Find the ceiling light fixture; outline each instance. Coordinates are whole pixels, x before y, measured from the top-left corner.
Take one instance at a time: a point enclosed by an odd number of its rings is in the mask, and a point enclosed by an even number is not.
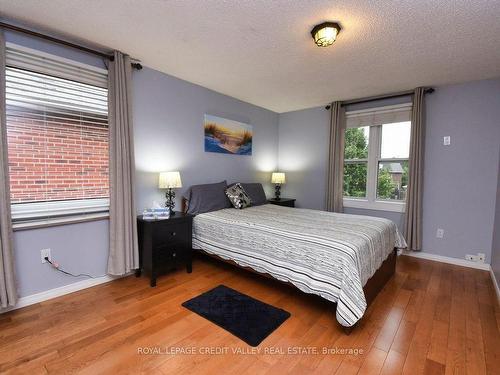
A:
[[[317,46],[322,47],[327,47],[333,44],[336,39],[339,32],[340,32],[341,28],[339,24],[334,22],[325,22],[315,26],[311,31],[311,34]]]

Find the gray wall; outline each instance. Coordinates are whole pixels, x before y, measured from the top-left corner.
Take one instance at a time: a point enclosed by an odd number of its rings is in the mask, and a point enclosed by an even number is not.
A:
[[[278,165],[278,114],[237,100],[150,69],[146,68],[133,75],[133,104],[135,127],[135,144],[137,179],[137,211],[150,207],[153,201],[164,202],[164,193],[157,189],[158,171],[180,170],[184,187],[197,183],[203,183],[224,180],[259,181],[264,183],[267,192],[271,194],[270,174]],[[70,284],[86,278],[73,278],[56,272],[47,265],[40,262],[40,249],[51,248],[53,257],[66,269],[74,273],[87,273],[97,276],[105,275],[108,252],[108,220],[30,230],[16,231],[14,235],[15,261],[19,294],[25,296]],[[203,122],[204,113],[221,116],[253,125],[254,137],[253,156],[238,156],[208,153],[204,153]],[[96,66],[103,66],[102,60],[86,54],[9,32],[5,35],[8,41]],[[184,188],[179,191],[178,197],[183,192]]]
[[[154,201],[164,203],[164,192],[157,188],[159,171],[180,170],[183,187],[177,193],[177,207],[180,207],[180,196],[192,184],[216,182],[226,179],[230,182],[237,181],[248,182],[257,181],[263,183],[268,193],[271,194],[270,176],[272,171],[276,169],[278,157],[278,114],[186,82],[151,69],[146,68],[134,74],[134,114],[135,132],[134,136],[136,156],[138,210],[150,206]],[[209,153],[204,152],[203,118],[205,113],[251,124],[254,132],[252,156]]]
[[[75,278],[56,271],[47,264],[41,264],[40,250],[50,248],[52,259],[57,262],[66,270],[75,274],[85,273],[97,277],[105,275],[108,255],[108,220],[90,222],[21,231],[16,231],[14,235],[15,264],[19,295],[23,297],[87,279],[87,277],[81,277]]]
[[[280,114],[279,121],[279,170],[286,172],[286,184],[282,186],[282,196],[297,198],[296,207],[319,209],[325,209],[326,176],[328,153],[329,131],[329,112],[322,107]]]
[[[496,203],[493,235],[492,242],[491,266],[495,276],[498,285],[500,285],[500,173],[499,171],[497,180]],[[498,165],[500,171],[500,159]]]
[[[487,262],[491,262],[492,237],[498,174],[498,163],[500,140],[500,80],[490,80],[439,88],[427,100],[427,126],[424,174],[423,225],[423,249],[436,254],[464,259],[465,254],[483,252],[487,254]],[[438,227],[446,231],[443,239],[436,238],[435,234]],[[451,146],[443,146],[442,142],[445,135],[451,136]]]
[[[427,115],[424,181],[423,228],[423,250],[430,253],[463,259],[466,253],[485,252],[489,263],[491,254],[495,197],[497,187],[500,129],[500,79],[439,87],[434,94],[427,96]],[[281,114],[279,132],[279,168],[287,173],[288,182],[283,191],[284,195],[296,197],[298,206],[324,210],[329,113],[322,107]],[[402,228],[404,215],[390,212],[355,209],[346,209],[346,213],[366,214],[390,218]],[[443,239],[434,238],[438,226],[446,231]],[[451,136],[451,146],[442,146],[442,138],[447,135]],[[396,104],[384,102],[377,105]]]

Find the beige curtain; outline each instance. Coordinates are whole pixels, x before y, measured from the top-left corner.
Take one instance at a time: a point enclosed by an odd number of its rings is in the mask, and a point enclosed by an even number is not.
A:
[[[120,52],[115,51],[113,60],[109,66],[109,90],[108,94],[109,112],[109,125],[110,207],[110,246],[108,262],[108,273],[114,275],[122,275],[139,267],[136,215],[135,206],[135,190],[134,185],[135,173],[134,150],[133,140],[132,103],[131,89],[132,81],[131,62],[129,56],[124,55]]]
[[[0,28],[0,130],[0,308],[4,308],[15,305],[17,298],[14,273],[13,250],[13,242],[10,203],[7,145],[6,118],[5,78],[5,42],[2,30]]]
[[[405,216],[405,235],[409,250],[417,251],[421,250],[422,229],[422,201],[423,179],[424,148],[425,138],[425,117],[424,88],[417,88],[414,93],[411,120],[411,133],[409,163],[409,174]]]
[[[343,173],[345,129],[345,111],[342,107],[341,102],[338,101],[331,104],[330,134],[329,141],[329,152],[327,180],[326,207],[327,211],[338,212],[343,212]]]

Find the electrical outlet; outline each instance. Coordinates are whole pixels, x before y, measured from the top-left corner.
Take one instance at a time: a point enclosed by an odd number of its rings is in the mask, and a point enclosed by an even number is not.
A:
[[[447,146],[451,144],[451,137],[449,136],[444,136],[443,139],[443,145]]]
[[[436,237],[439,238],[443,238],[444,236],[444,229],[438,228],[436,232]]]
[[[51,250],[50,248],[48,249],[44,249],[40,250],[41,259],[41,263],[47,263],[47,261],[45,259],[47,256],[49,260],[53,260],[51,258]]]
[[[485,254],[483,253],[477,253],[477,261],[481,263],[484,263],[485,261]]]
[[[470,254],[466,254],[465,257],[466,260],[471,261],[476,261],[476,256]]]

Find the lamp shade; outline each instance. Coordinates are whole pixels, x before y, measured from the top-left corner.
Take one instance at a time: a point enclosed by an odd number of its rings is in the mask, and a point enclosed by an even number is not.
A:
[[[285,184],[286,182],[285,173],[278,172],[274,172],[273,174],[272,172],[272,181],[270,182],[277,184]]]
[[[177,170],[172,172],[161,172],[159,176],[159,187],[160,189],[171,188],[181,188],[182,186],[181,177],[180,179],[180,174]]]

